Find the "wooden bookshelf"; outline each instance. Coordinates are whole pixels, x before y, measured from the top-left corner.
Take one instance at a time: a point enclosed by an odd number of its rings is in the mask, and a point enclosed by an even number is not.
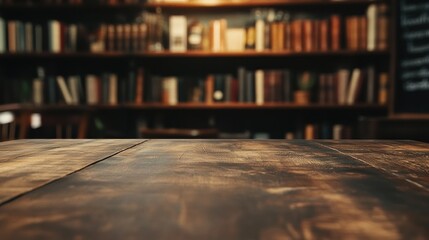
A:
[[[123,52],[67,52],[55,53],[47,52],[29,53],[21,52],[0,54],[0,62],[14,71],[21,68],[21,64],[25,63],[34,68],[41,66],[46,67],[47,77],[95,74],[99,78],[103,73],[116,74],[119,81],[125,81],[131,72],[141,67],[148,76],[144,75],[144,91],[148,89],[147,84],[152,84],[150,77],[178,76],[185,77],[190,65],[196,76],[206,76],[210,74],[223,74],[238,75],[237,70],[242,67],[254,74],[256,69],[267,71],[284,69],[291,70],[292,74],[298,74],[304,71],[313,72],[318,79],[320,74],[337,74],[339,69],[366,69],[369,65],[380,72],[390,72],[388,62],[392,55],[391,50],[347,50],[345,33],[343,25],[338,42],[341,50],[333,51],[280,51],[266,50],[262,51],[248,50],[236,52],[232,51],[187,51],[179,52],[169,51]],[[102,116],[109,120],[116,118],[116,124],[136,126],[135,122],[128,120],[141,116],[146,117],[153,123],[160,115],[163,120],[182,118],[179,122],[195,118],[198,124],[207,125],[213,115],[222,118],[224,111],[228,111],[225,117],[227,124],[223,123],[216,127],[230,129],[238,122],[253,121],[256,127],[252,131],[266,128],[272,130],[271,121],[287,121],[291,124],[313,121],[305,118],[327,121],[331,124],[353,124],[361,116],[387,116],[388,105],[359,103],[350,105],[310,103],[305,105],[279,102],[261,104],[241,102],[203,103],[179,103],[175,105],[147,102],[160,100],[150,99],[149,93],[145,92],[144,104],[134,104],[124,103],[113,105],[104,104],[86,105],[46,104],[41,105],[27,104],[14,104],[0,105],[0,111],[55,113],[65,114],[69,113],[81,113],[88,114],[95,118]],[[64,4],[42,5],[1,5],[0,16],[7,20],[32,21],[39,23],[54,19],[66,24],[81,24],[85,26],[92,23],[117,24],[128,24],[140,21],[135,18],[143,11],[182,15],[209,12],[214,14],[237,12],[246,14],[257,8],[269,8],[296,13],[322,14],[324,19],[333,14],[343,17],[358,14],[364,17],[365,9],[372,3],[387,3],[387,0],[256,0],[250,1],[239,0],[235,1],[206,1],[179,3],[166,2],[106,5],[91,4],[73,5]],[[293,91],[298,90],[297,84],[289,81],[298,81],[297,75],[287,81]],[[325,101],[316,99],[319,81],[312,90],[312,102]],[[63,102],[57,98],[46,100],[45,94],[43,102]],[[128,122],[121,122],[122,114]],[[121,113],[113,117],[112,111]],[[269,117],[257,113],[267,112]],[[29,19],[20,19],[24,14]],[[341,25],[345,24],[345,19],[341,19]],[[79,100],[86,102],[87,96]],[[97,92],[101,96],[99,84]],[[99,102],[109,102],[100,98]],[[380,102],[375,98],[371,102]],[[365,102],[362,97],[358,102]],[[86,46],[78,49],[88,49]],[[228,119],[232,116],[238,119]],[[97,69],[92,73],[91,68]],[[123,99],[129,97],[121,95]],[[43,49],[48,49],[44,44]]]
[[[247,51],[233,52],[194,51],[178,52],[163,51],[157,52],[131,53],[121,52],[109,52],[97,53],[81,52],[59,53],[51,53],[47,52],[39,53],[6,53],[0,54],[0,60],[21,59],[71,59],[76,58],[80,59],[84,58],[95,59],[105,58],[114,59],[128,59],[132,58],[136,59],[155,58],[250,58],[277,57],[281,58],[312,57],[318,57],[322,58],[329,57],[363,57],[368,58],[389,57],[389,51],[380,50],[370,51],[354,51],[350,50],[330,51],[297,52],[285,51],[272,51],[268,50],[259,52],[251,50],[245,50]]]

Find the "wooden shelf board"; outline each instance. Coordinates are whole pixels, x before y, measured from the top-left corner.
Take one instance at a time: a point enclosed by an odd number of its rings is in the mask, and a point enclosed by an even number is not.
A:
[[[184,8],[182,9],[189,8],[242,8],[265,7],[273,7],[292,6],[296,6],[335,5],[365,5],[373,3],[380,2],[379,0],[269,0],[265,1],[261,0],[255,0],[251,1],[241,0],[219,1],[214,0],[210,1],[184,2],[162,2],[146,3],[145,6],[147,8],[163,8],[167,9]]]
[[[37,106],[32,104],[20,104],[19,106],[15,106],[15,109],[30,111],[61,111],[66,110],[85,111],[130,109],[139,110],[182,110],[186,109],[203,110],[225,110],[229,109],[240,110],[252,110],[265,109],[292,110],[296,109],[309,110],[383,110],[387,110],[387,106],[383,105],[373,104],[340,105],[336,104],[314,104],[302,105],[291,103],[267,103],[262,105],[258,105],[253,103],[214,103],[210,104],[202,103],[182,103],[175,105],[168,105],[160,103],[147,103],[143,104],[125,104],[109,105],[105,104],[89,105],[67,105],[63,104],[41,105]]]
[[[164,51],[160,52],[131,53],[113,52],[91,53],[47,53],[49,52],[41,53],[8,53],[0,54],[0,59],[18,59],[23,58],[27,59],[32,58],[108,58],[114,59],[131,58],[216,58],[225,58],[256,57],[254,58],[263,57],[318,57],[364,56],[386,56],[390,53],[387,51],[364,51],[360,50],[356,51],[352,50],[328,51],[301,52],[281,51],[264,51],[260,52],[247,50],[249,51],[231,52],[221,52],[199,51],[175,52]]]
[[[212,0],[210,1],[184,2],[162,2],[127,4],[115,4],[111,5],[107,4],[30,4],[4,4],[0,6],[0,11],[29,10],[122,10],[138,10],[162,8],[163,9],[174,9],[211,8],[215,9],[236,8],[272,7],[293,6],[321,6],[328,5],[326,6],[343,5],[367,5],[373,3],[383,2],[383,0],[269,0],[265,1],[261,0],[229,0],[231,1],[226,0],[220,1]]]

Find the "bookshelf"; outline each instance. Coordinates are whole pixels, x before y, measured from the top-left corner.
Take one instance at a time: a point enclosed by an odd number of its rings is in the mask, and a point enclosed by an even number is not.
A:
[[[256,105],[256,89],[252,89],[252,97],[244,102],[238,99],[215,101],[206,101],[202,94],[196,103],[188,97],[184,100],[176,99],[177,104],[166,104],[159,94],[154,98],[148,99],[153,89],[151,83],[159,81],[164,82],[163,78],[172,76],[186,82],[189,74],[193,78],[207,79],[211,74],[237,77],[237,69],[244,68],[253,75],[253,82],[259,69],[265,72],[289,69],[293,72],[292,88],[296,91],[298,76],[308,72],[317,80],[322,73],[337,78],[338,72],[343,69],[349,69],[349,78],[356,67],[366,72],[368,66],[375,69],[377,74],[391,71],[389,61],[391,54],[390,48],[367,50],[361,47],[350,49],[346,37],[346,18],[357,14],[364,16],[369,6],[376,4],[387,4],[382,0],[348,0],[340,1],[318,0],[291,1],[285,0],[262,1],[188,2],[153,2],[137,1],[133,3],[101,4],[67,4],[67,0],[60,4],[14,4],[0,3],[0,19],[37,23],[44,23],[53,19],[59,20],[59,24],[69,26],[77,23],[83,26],[98,25],[104,21],[108,24],[129,24],[136,20],[140,22],[142,14],[162,15],[164,24],[162,44],[168,43],[168,33],[164,31],[171,15],[197,16],[202,13],[213,14],[215,19],[225,13],[230,15],[237,12],[243,16],[250,16],[259,9],[305,14],[317,25],[320,18],[329,21],[330,15],[335,14],[341,17],[341,34],[338,49],[327,48],[313,47],[307,50],[285,49],[249,49],[235,50],[225,49],[217,50],[207,49],[175,51],[165,47],[161,50],[144,49],[120,51],[108,48],[108,40],[103,40],[103,50],[92,51],[90,44],[84,49],[69,51],[62,49],[58,52],[47,51],[50,46],[44,45],[42,51],[36,52],[19,51],[15,52],[3,51],[0,55],[0,62],[10,69],[0,69],[0,74],[4,74],[2,87],[8,86],[8,79],[14,79],[22,64],[33,74],[27,77],[18,76],[27,80],[13,80],[31,85],[31,80],[38,77],[36,69],[43,67],[46,72],[44,76],[63,76],[66,83],[68,76],[80,76],[84,84],[87,75],[95,75],[101,79],[107,73],[115,76],[117,86],[139,69],[144,69],[144,91],[142,100],[135,102],[135,96],[122,96],[120,91],[111,104],[105,99],[92,104],[80,99],[77,104],[65,104],[59,89],[55,100],[34,105],[28,95],[25,101],[14,104],[9,101],[2,101],[3,106],[14,106],[14,111],[33,112],[60,112],[65,114],[69,111],[90,113],[92,119],[100,119],[120,132],[125,132],[119,137],[136,137],[141,126],[149,128],[169,127],[174,128],[187,127],[216,128],[220,131],[231,132],[241,129],[240,122],[252,120],[254,124],[246,124],[251,137],[261,133],[276,131],[269,125],[274,121],[284,121],[286,125],[280,127],[274,138],[281,138],[294,130],[298,122],[314,124],[325,123],[329,125],[343,124],[352,129],[348,137],[356,137],[355,124],[361,116],[387,116],[388,100],[370,102],[358,100],[350,104],[322,103],[312,94],[321,94],[318,88],[319,84],[311,90],[311,100],[304,104],[295,103],[292,94],[287,102],[283,96],[273,102],[265,101]],[[235,119],[226,118],[229,122],[221,118],[225,111],[243,112],[242,116],[234,113]],[[113,113],[119,112],[125,116],[125,122],[118,116],[108,116]],[[88,136],[97,137],[101,136],[90,132]],[[135,85],[126,84],[127,91]],[[119,122],[128,127],[115,126]],[[178,119],[176,126],[171,119]],[[308,131],[307,126],[301,127]]]

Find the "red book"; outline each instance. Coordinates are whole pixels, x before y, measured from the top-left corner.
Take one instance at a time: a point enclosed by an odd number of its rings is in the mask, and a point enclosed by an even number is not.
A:
[[[301,20],[296,20],[292,22],[292,37],[293,41],[292,42],[293,50],[297,52],[299,52],[303,51],[303,21]]]
[[[326,20],[320,20],[319,23],[318,28],[319,26],[319,48],[321,51],[325,51],[329,50],[328,39],[328,21]]]
[[[314,51],[314,47],[313,43],[314,35],[313,21],[308,19],[303,21],[304,37],[304,51]]]
[[[330,24],[331,30],[330,28],[331,38],[331,49],[335,51],[340,50],[341,46],[340,45],[341,27],[341,19],[339,15],[332,15],[330,18]]]

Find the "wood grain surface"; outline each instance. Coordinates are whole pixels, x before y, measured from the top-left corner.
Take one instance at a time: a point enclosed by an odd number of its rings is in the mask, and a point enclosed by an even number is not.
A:
[[[142,140],[128,140],[119,142],[115,140],[20,140],[0,143],[0,205],[26,192],[64,176],[119,152],[136,144],[142,143]]]
[[[429,234],[429,144],[408,141],[316,141],[196,140],[149,140],[120,152],[27,193],[0,206],[0,239],[338,239],[429,239]],[[61,168],[61,162],[80,154],[72,151],[101,151],[101,140],[92,142],[92,146],[79,145],[69,146],[63,142],[52,142],[59,154],[57,168]],[[16,150],[6,151],[5,143],[0,145],[2,159],[24,154]],[[115,140],[116,145],[130,146],[134,142]],[[34,148],[46,148],[48,144],[34,141]],[[88,162],[94,162],[98,155],[84,157]],[[2,160],[0,167],[2,179],[5,172]],[[12,143],[6,143],[13,149],[20,148]]]

